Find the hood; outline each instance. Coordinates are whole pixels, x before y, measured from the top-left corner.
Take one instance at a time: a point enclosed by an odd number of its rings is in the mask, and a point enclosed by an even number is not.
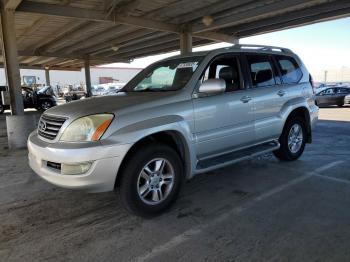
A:
[[[57,116],[67,117],[71,118],[75,118],[88,115],[100,113],[114,113],[122,109],[128,108],[134,106],[140,106],[140,104],[144,104],[150,102],[154,102],[159,100],[165,96],[169,96],[166,91],[162,93],[158,92],[131,92],[127,93],[120,93],[116,95],[96,97],[88,98],[76,101],[71,102],[51,108],[44,113],[49,114]]]

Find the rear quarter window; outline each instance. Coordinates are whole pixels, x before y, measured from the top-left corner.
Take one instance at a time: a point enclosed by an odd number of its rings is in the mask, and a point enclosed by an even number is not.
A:
[[[301,70],[298,64],[295,60],[294,58],[286,56],[276,56],[276,60],[280,71],[281,73],[282,82],[285,84],[291,84],[298,83],[301,79],[303,75]]]

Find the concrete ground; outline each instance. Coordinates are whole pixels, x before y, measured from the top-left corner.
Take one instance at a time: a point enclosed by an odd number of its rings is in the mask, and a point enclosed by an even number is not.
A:
[[[185,185],[178,200],[168,213],[151,220],[146,220],[132,216],[124,211],[114,193],[90,194],[57,188],[40,179],[28,168],[26,150],[10,152],[2,146],[0,152],[0,261],[185,261],[350,261],[350,107],[347,108],[329,108],[321,109],[321,118],[314,133],[314,144],[308,145],[300,160],[290,163],[280,162],[270,155],[244,162],[219,170],[198,176]],[[4,116],[0,121],[0,143],[4,144],[6,140],[4,128]]]

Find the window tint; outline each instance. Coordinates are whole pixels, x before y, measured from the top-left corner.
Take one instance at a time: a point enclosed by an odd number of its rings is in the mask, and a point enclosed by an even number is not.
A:
[[[272,65],[268,56],[264,55],[248,55],[247,57],[248,63],[250,70],[251,75],[252,83],[254,87],[261,87],[275,85],[276,83],[274,76],[273,69]]]
[[[277,61],[281,74],[283,83],[290,84],[299,82],[302,77],[302,72],[297,63],[292,57],[284,56],[276,56]]]
[[[238,61],[236,57],[229,55],[225,55],[216,58],[212,61],[205,71],[203,76],[202,81],[209,79],[221,79],[225,80],[226,84],[226,92],[229,92],[239,90],[242,88],[241,85],[239,69]]]

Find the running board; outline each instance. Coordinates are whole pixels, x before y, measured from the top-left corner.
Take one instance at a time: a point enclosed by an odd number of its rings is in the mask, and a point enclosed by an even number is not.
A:
[[[250,159],[257,156],[274,151],[279,149],[280,145],[278,141],[271,141],[251,147],[232,152],[211,158],[199,161],[196,168],[195,172],[196,174],[211,171],[215,169],[221,168],[244,160]]]

